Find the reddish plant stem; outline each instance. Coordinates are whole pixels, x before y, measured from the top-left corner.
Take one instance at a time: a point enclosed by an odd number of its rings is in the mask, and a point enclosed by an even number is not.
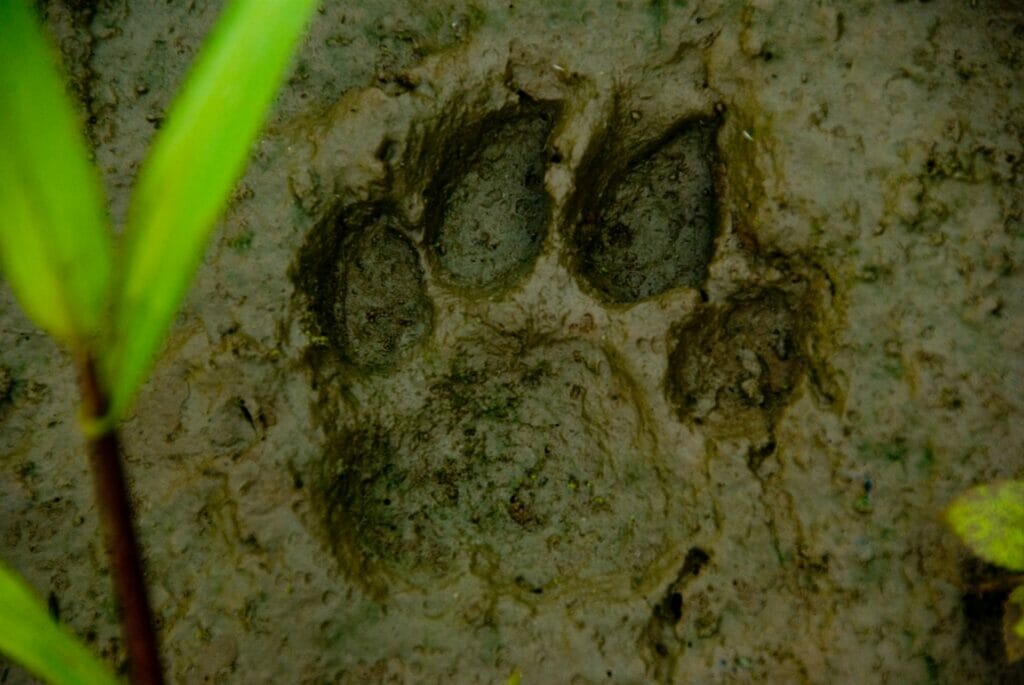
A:
[[[88,439],[88,449],[98,508],[104,533],[110,567],[121,615],[121,625],[128,655],[132,683],[139,685],[162,685],[163,681],[156,636],[142,568],[141,557],[134,530],[133,515],[123,468],[117,431],[112,428]],[[108,402],[96,371],[94,360],[88,357],[81,365],[80,382],[85,414],[90,419],[99,419],[105,415]]]

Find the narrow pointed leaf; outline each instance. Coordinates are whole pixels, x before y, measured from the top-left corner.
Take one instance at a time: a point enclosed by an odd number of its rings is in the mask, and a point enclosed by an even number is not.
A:
[[[91,165],[77,118],[59,72],[54,50],[43,34],[29,4],[24,0],[1,0],[0,5],[0,266],[24,309],[36,324],[66,344],[80,345],[99,331],[106,308],[111,268],[111,241],[97,174]]]
[[[105,666],[88,651],[67,629],[54,622],[44,605],[27,584],[4,565],[0,563],[0,651],[13,659],[40,679],[64,685],[113,685],[117,682]]]
[[[114,351],[105,362],[105,376],[113,394],[112,419],[122,416],[160,349],[201,258],[209,235],[245,162],[309,15],[316,5],[315,0],[234,0],[226,6],[166,120],[141,171],[129,211],[123,279],[119,287]]]
[[[1024,481],[1007,481],[978,486],[967,491],[953,502],[946,514],[948,522],[957,534],[978,557],[986,561],[1014,571],[1024,571]]]

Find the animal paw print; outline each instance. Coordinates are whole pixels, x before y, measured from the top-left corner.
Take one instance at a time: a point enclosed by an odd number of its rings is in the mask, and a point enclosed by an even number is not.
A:
[[[716,303],[700,302],[719,234],[717,120],[711,113],[675,122],[630,153],[612,135],[592,137],[581,155],[564,150],[565,104],[511,93],[501,105],[480,111],[455,105],[435,116],[444,123],[411,125],[402,142],[380,145],[384,180],[368,194],[324,211],[305,241],[293,272],[309,330],[323,452],[307,469],[319,532],[349,580],[381,598],[397,587],[416,592],[470,576],[495,592],[534,596],[534,601],[569,594],[622,600],[666,577],[699,522],[687,512],[690,500],[651,407],[655,401],[670,405],[676,421],[715,439],[752,424],[768,431],[803,374],[808,316],[799,288],[751,286]],[[641,380],[627,352],[600,329],[628,331],[639,307],[658,305],[683,312],[664,331],[664,375],[656,385]]]

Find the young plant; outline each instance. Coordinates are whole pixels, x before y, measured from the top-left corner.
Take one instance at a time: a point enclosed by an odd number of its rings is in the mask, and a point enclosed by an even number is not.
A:
[[[982,560],[1019,574],[1024,572],[1024,481],[1007,481],[977,486],[969,490],[956,499],[946,512],[947,521],[957,535]],[[1016,586],[1012,589],[1004,605],[1003,636],[1008,662],[1014,662],[1024,657],[1024,576],[1017,575],[1012,584]]]
[[[232,0],[224,9],[150,151],[135,185],[123,234],[117,241],[108,223],[101,189],[49,43],[45,40],[28,0],[0,0],[0,264],[16,297],[30,318],[70,351],[78,369],[82,400],[80,420],[85,434],[133,682],[159,683],[162,675],[120,455],[117,427],[149,372],[203,254],[207,238],[245,162],[297,42],[316,3],[312,0]],[[44,607],[10,571],[0,565],[0,649],[40,677],[60,683],[113,681],[100,664],[49,618]]]

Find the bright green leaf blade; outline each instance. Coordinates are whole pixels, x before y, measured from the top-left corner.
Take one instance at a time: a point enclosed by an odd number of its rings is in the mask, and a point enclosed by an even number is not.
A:
[[[100,661],[95,658],[70,632],[52,620],[42,602],[22,580],[4,565],[0,563],[0,651],[12,658],[39,678],[64,685],[113,685],[118,682]]]
[[[977,556],[986,561],[1014,571],[1024,571],[1024,481],[1008,481],[974,487],[963,494],[949,507],[946,516],[952,528]]]
[[[26,312],[39,326],[63,342],[80,345],[99,332],[107,302],[111,269],[111,244],[100,187],[69,98],[56,65],[55,52],[45,38],[29,5],[23,0],[1,0],[0,5],[0,265]]]
[[[235,0],[227,5],[170,113],[141,172],[129,212],[123,281],[120,287],[116,318],[117,337],[114,352],[105,364],[105,374],[113,396],[112,418],[120,418],[151,366],[203,254],[209,233],[245,163],[248,154],[316,0]]]

